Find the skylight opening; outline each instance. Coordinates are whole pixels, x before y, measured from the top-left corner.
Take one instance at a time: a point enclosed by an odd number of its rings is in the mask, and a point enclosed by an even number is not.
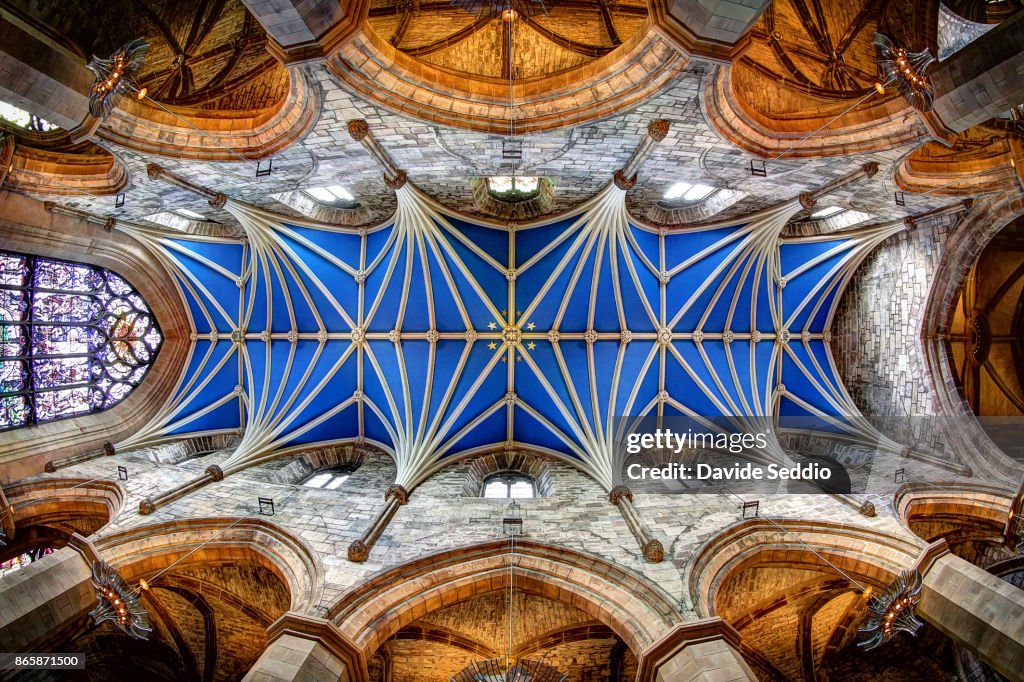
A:
[[[356,201],[351,192],[341,185],[331,185],[331,186],[311,188],[304,190],[307,194],[320,203],[345,207],[354,207]]]
[[[58,129],[60,127],[52,124],[47,121],[24,110],[4,102],[0,101],[0,119],[20,127],[37,132],[45,132]]]
[[[845,211],[846,209],[836,206],[828,206],[811,213],[810,218],[817,220],[832,217]]]
[[[350,473],[340,473],[332,471],[328,471],[315,474],[301,484],[305,487],[327,490],[334,490],[341,486],[349,477]]]
[[[526,475],[513,473],[507,473],[491,476],[485,481],[482,496],[486,499],[527,499],[535,497],[536,491],[533,479]]]
[[[535,176],[492,176],[487,179],[487,189],[494,198],[504,201],[524,201],[536,197],[540,191],[540,178]]]
[[[699,201],[706,198],[715,191],[715,188],[704,184],[684,182],[677,182],[668,189],[663,196],[664,201],[679,203],[687,203]]]
[[[175,209],[174,212],[182,216],[193,220],[202,221],[208,221],[207,217],[203,215],[185,208]]]

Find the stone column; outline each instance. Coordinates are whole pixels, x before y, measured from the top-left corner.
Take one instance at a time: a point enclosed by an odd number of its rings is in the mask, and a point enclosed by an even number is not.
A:
[[[365,15],[368,4],[365,0],[274,0],[242,0],[248,10],[263,27],[269,36],[268,51],[286,66],[311,61],[321,60],[358,30],[360,19]]]
[[[932,561],[923,571],[924,583],[921,599],[916,613],[951,638],[974,650],[992,668],[1010,679],[1022,679],[1024,668],[1024,591],[1013,585],[950,553],[945,553]]]
[[[651,154],[655,146],[665,138],[669,130],[670,123],[664,119],[657,119],[648,125],[647,133],[642,141],[623,167],[615,172],[613,179],[617,187],[624,190],[632,188],[635,184],[638,170],[642,164]]]
[[[929,74],[935,95],[933,110],[946,128],[958,133],[999,115],[1024,102],[1024,14],[1018,13],[932,68]]]
[[[25,110],[69,131],[77,129],[88,118],[88,94],[94,79],[81,57],[62,45],[45,29],[29,24],[30,19],[23,19],[4,12],[0,17],[0,31],[4,37],[0,50],[0,99]]]
[[[154,496],[141,500],[139,504],[139,514],[144,515],[152,514],[157,509],[178,499],[212,482],[222,481],[226,473],[217,465],[210,465],[201,476],[190,480],[176,487]]]
[[[348,549],[348,560],[355,562],[363,562],[367,560],[370,551],[397,511],[399,507],[407,503],[409,493],[403,486],[395,484],[389,487],[385,493],[386,505],[377,515],[367,530],[363,533],[362,537],[351,544]]]
[[[116,454],[116,448],[110,441],[105,442],[102,450],[94,451],[59,459],[55,459],[46,463],[44,470],[49,473],[53,473],[59,469],[85,462],[104,456],[112,456]]]
[[[627,486],[619,485],[614,488],[609,495],[609,502],[618,507],[632,533],[637,540],[647,560],[653,563],[661,562],[664,558],[664,548],[661,542],[653,537],[642,521],[633,504],[633,494]]]
[[[719,618],[711,618],[677,626],[642,654],[637,677],[638,682],[712,682],[757,681],[756,677],[739,653],[740,637],[736,630]]]
[[[7,652],[30,652],[37,645],[70,625],[96,605],[96,598],[91,582],[92,574],[90,557],[80,548],[69,546],[30,564],[0,580],[0,650]]]
[[[366,682],[368,675],[362,652],[349,642],[333,624],[325,620],[295,613],[286,613],[268,628],[270,643],[243,679],[244,682]]]

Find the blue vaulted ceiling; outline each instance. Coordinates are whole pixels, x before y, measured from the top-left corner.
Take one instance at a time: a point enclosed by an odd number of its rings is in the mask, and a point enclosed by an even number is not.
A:
[[[863,255],[897,228],[889,226],[828,238],[780,239],[781,228],[800,207],[794,200],[731,224],[662,233],[633,223],[625,210],[625,193],[613,186],[571,215],[513,230],[453,215],[408,185],[398,191],[399,208],[390,223],[368,230],[295,223],[239,203],[227,204],[247,232],[243,242],[136,232],[173,271],[194,322],[191,356],[175,394],[156,419],[130,441],[138,444],[185,434],[243,430],[243,441],[223,466],[226,472],[262,461],[294,446],[361,438],[385,448],[396,458],[399,484],[414,486],[452,456],[513,443],[568,458],[610,488],[615,474],[614,417],[624,415],[731,417],[739,428],[755,429],[781,416],[811,416],[850,430],[843,418],[857,413],[838,377],[827,344],[829,323],[843,287]],[[768,458],[784,456],[778,449],[763,453]]]

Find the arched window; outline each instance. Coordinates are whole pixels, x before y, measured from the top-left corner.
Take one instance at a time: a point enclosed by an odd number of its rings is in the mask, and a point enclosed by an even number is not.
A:
[[[529,200],[539,196],[541,189],[540,177],[530,176],[492,176],[487,179],[487,190],[492,197],[501,201],[512,202],[520,202]]]
[[[341,486],[351,475],[352,470],[345,468],[334,468],[330,469],[317,471],[310,475],[302,484],[304,487],[308,487],[327,490],[334,490]]]
[[[681,182],[675,182],[663,195],[662,205],[671,207],[689,205],[700,202],[708,198],[717,191],[716,188],[706,185],[697,183]]]
[[[161,332],[143,299],[124,279],[105,269],[88,265],[0,251],[0,430],[101,411],[121,402],[141,381],[151,365],[162,342]]]
[[[535,487],[533,479],[524,474],[507,472],[493,475],[485,479],[483,487],[483,497],[487,499],[522,499],[535,497]]]

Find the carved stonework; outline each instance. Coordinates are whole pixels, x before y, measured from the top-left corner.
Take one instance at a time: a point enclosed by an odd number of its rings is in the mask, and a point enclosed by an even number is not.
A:
[[[369,133],[369,128],[367,122],[362,119],[355,119],[348,121],[347,128],[350,135],[355,141],[362,141]]]
[[[217,465],[211,465],[206,469],[206,473],[211,476],[214,482],[222,481],[225,476],[223,470]]]
[[[635,175],[630,179],[628,179],[623,175],[621,168],[614,173],[613,180],[617,188],[624,190],[630,190],[636,183],[637,179]]]
[[[621,499],[625,499],[629,501],[633,501],[633,495],[630,489],[624,485],[616,485],[609,494],[609,500],[612,505],[618,505]]]
[[[876,509],[873,503],[869,501],[865,500],[861,505],[858,510],[861,515],[868,517],[876,517]]]
[[[155,507],[152,502],[148,499],[142,499],[139,504],[139,515],[147,515],[151,514],[155,511]]]
[[[347,553],[349,561],[356,562],[365,562],[367,559],[370,551],[366,544],[361,540],[356,540],[349,545]]]
[[[387,488],[384,497],[385,501],[393,497],[397,500],[400,505],[404,505],[407,504],[409,494],[406,488],[398,484],[393,484]]]
[[[108,456],[112,456],[116,454],[116,449],[114,445],[109,441],[104,443],[103,448],[104,455]]]
[[[522,332],[520,328],[516,326],[511,325],[505,327],[502,331],[502,339],[507,345],[514,346],[520,343],[522,339]]]
[[[659,119],[650,123],[648,127],[648,133],[652,139],[658,142],[662,141],[666,136],[669,130],[669,122],[664,119]]]
[[[808,210],[813,209],[816,205],[816,200],[813,193],[809,192],[804,192],[799,195],[799,201],[802,207]]]
[[[874,161],[865,163],[862,167],[863,172],[867,178],[872,178],[878,172],[879,168],[879,164]]]
[[[653,563],[658,563],[664,560],[664,548],[662,544],[659,540],[650,540],[643,546],[643,554],[647,560]]]
[[[214,194],[214,196],[210,198],[208,202],[211,207],[217,209],[222,209],[226,205],[227,197],[224,193],[219,192]]]
[[[116,219],[112,218],[107,218],[104,222],[104,230],[108,232],[112,232],[117,223]]]
[[[146,167],[147,176],[149,180],[158,180],[162,176],[163,172],[162,167],[157,164],[153,163],[149,163]]]
[[[407,173],[403,170],[399,170],[393,178],[385,173],[384,181],[387,186],[392,189],[398,189],[404,186],[408,180]]]

